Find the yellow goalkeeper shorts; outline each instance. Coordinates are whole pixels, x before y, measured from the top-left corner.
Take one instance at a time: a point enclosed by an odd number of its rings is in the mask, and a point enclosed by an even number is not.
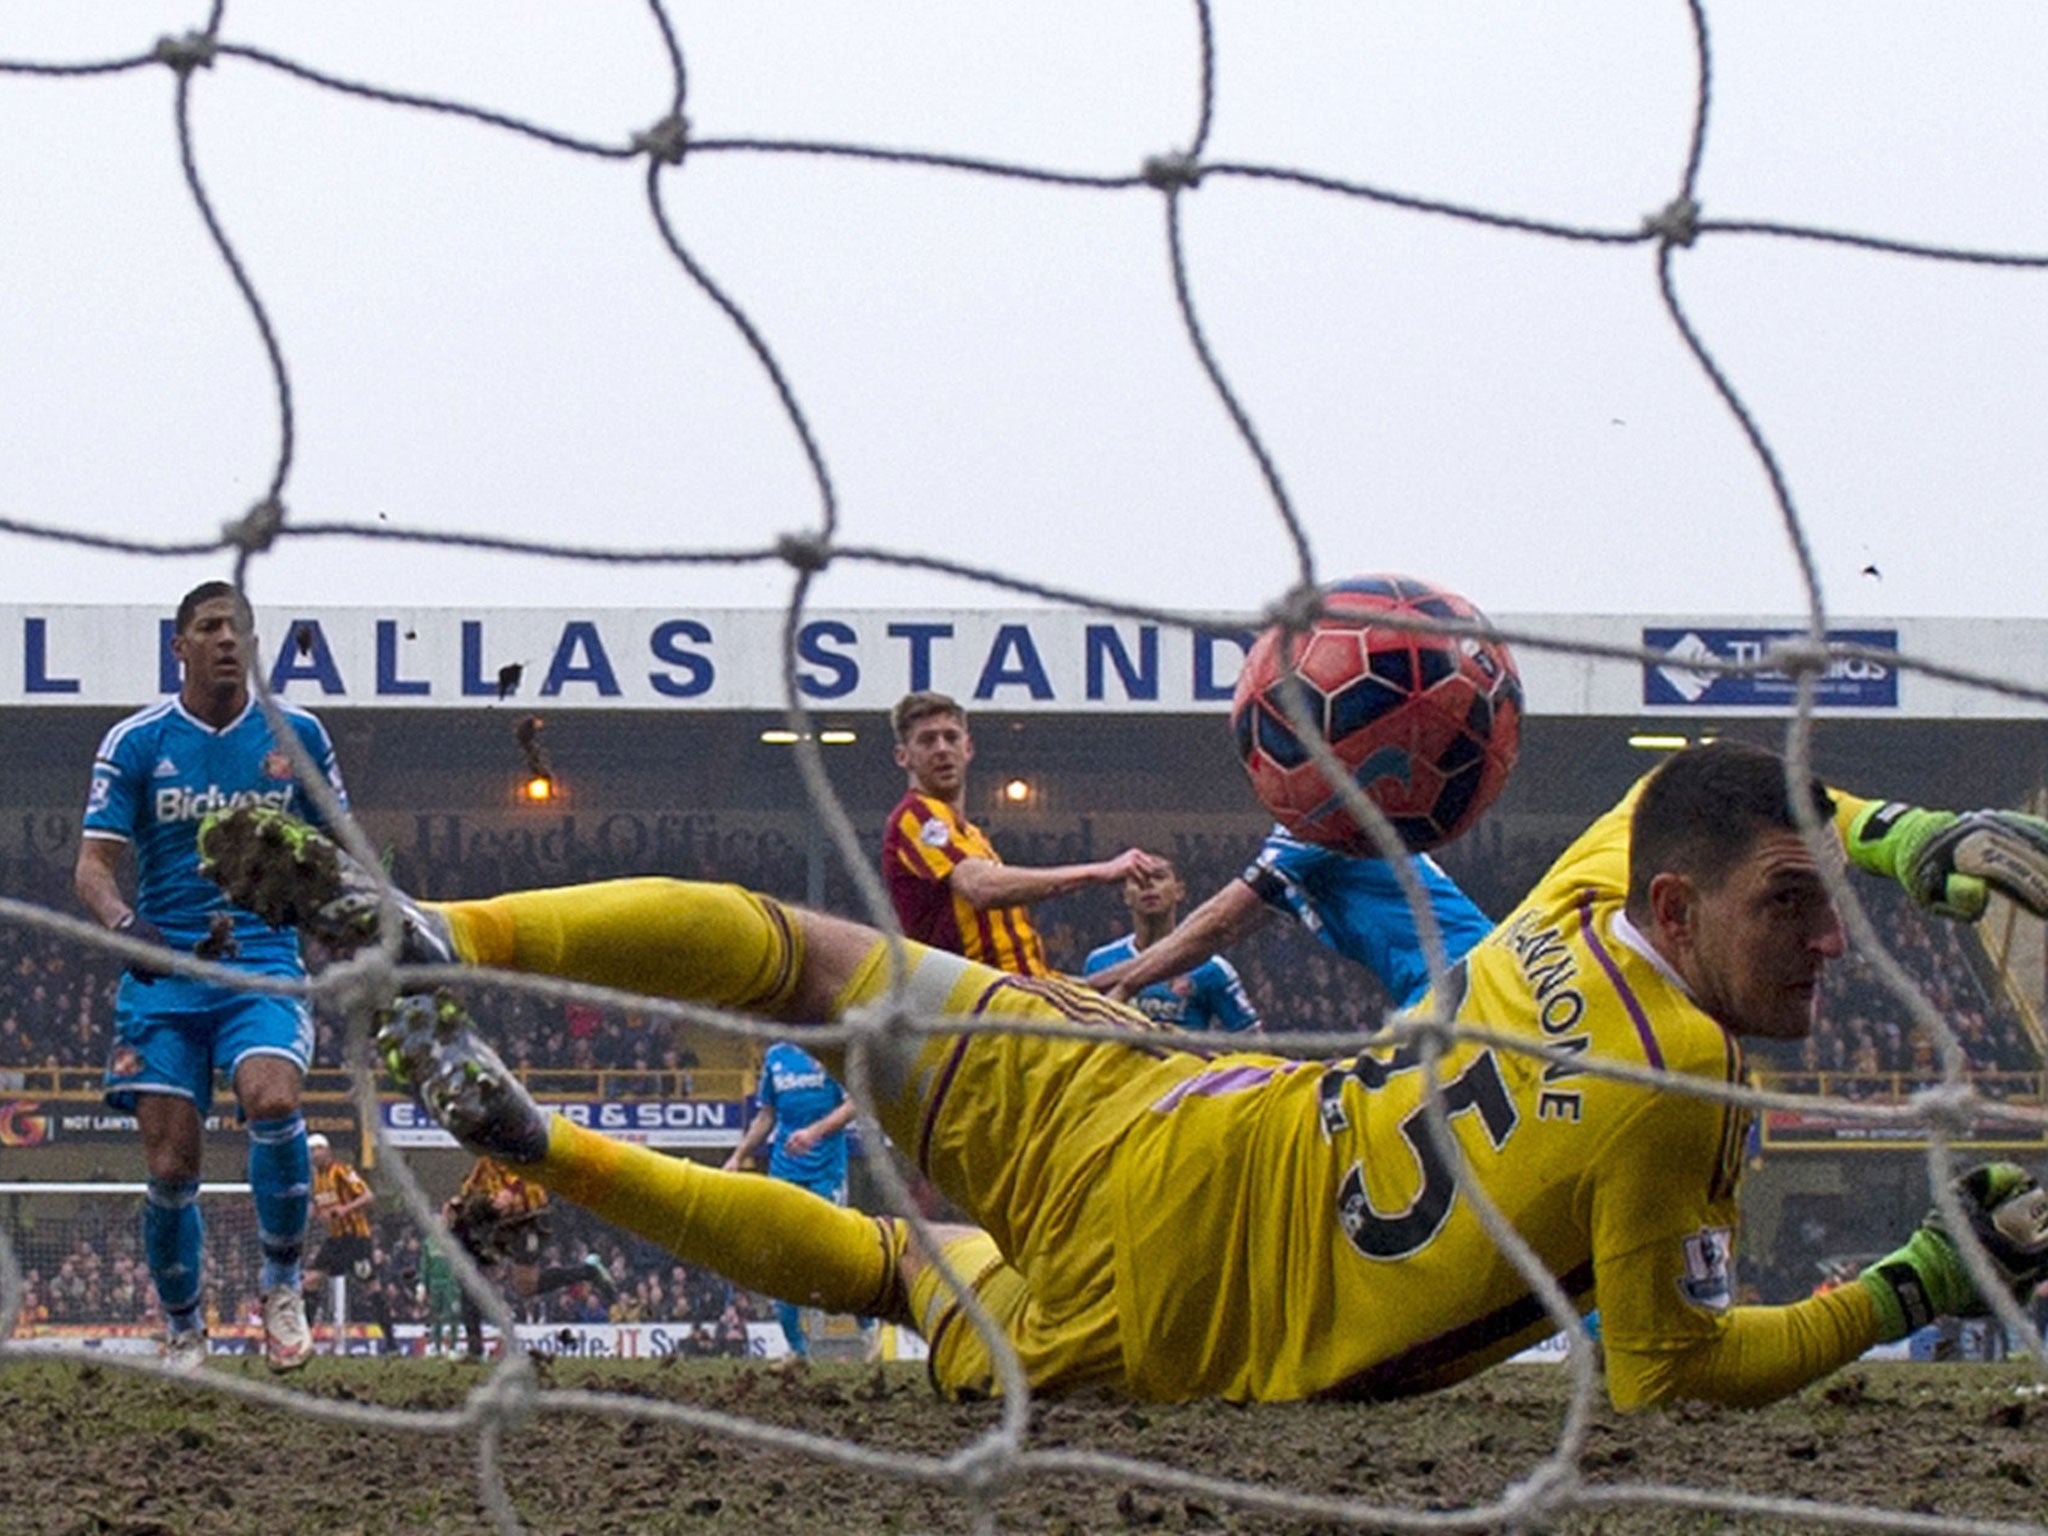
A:
[[[1122,1386],[1124,1372],[1110,1266],[1102,1263],[1081,1287],[1062,1286],[1050,1304],[1034,1294],[1024,1275],[1006,1263],[992,1238],[979,1232],[952,1240],[942,1251],[945,1262],[974,1295],[1018,1356],[1025,1381],[1034,1389],[1064,1390],[1092,1384]],[[912,1314],[929,1347],[928,1371],[935,1390],[950,1400],[974,1400],[998,1395],[1001,1385],[994,1349],[934,1264],[925,1266],[911,1288]]]

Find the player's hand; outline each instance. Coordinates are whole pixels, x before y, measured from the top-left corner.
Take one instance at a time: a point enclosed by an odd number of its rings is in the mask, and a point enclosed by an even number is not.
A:
[[[806,1155],[814,1149],[819,1139],[813,1127],[805,1126],[789,1133],[784,1144],[787,1150],[798,1156]]]
[[[1889,802],[1867,808],[1852,822],[1847,847],[1852,860],[1867,871],[1896,878],[1920,905],[1943,915],[1973,922],[1984,913],[1988,893],[1994,890],[2038,916],[2048,917],[2048,820],[2016,812],[1986,809],[1960,814]]]
[[[1858,1278],[1871,1292],[1886,1341],[1902,1338],[1940,1316],[1978,1316],[1989,1310],[1938,1210],[1931,1212],[1903,1247],[1863,1272]],[[2022,1168],[2005,1162],[1981,1165],[1958,1179],[1954,1187],[1974,1236],[1981,1242],[2002,1285],[2020,1300],[2048,1275],[2048,1193]]]
[[[1141,848],[1131,847],[1102,865],[1104,883],[1119,883],[1135,874],[1150,877],[1156,877],[1169,873],[1172,867],[1167,861]]]
[[[172,947],[159,929],[147,919],[131,910],[111,931],[135,941],[169,951]],[[154,965],[144,959],[127,959],[124,970],[139,983],[148,984],[159,978],[173,974],[169,967]]]

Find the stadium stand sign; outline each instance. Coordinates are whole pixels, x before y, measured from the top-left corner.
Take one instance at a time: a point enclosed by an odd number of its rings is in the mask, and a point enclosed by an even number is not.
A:
[[[1703,706],[1787,710],[1795,706],[1797,680],[1784,670],[1763,666],[1771,646],[1800,637],[1798,629],[1704,626],[1684,628],[1644,627],[1642,645],[1664,659],[1643,663],[1643,704],[1662,708]],[[1900,674],[1897,665],[1861,654],[1838,657],[1816,684],[1816,709],[1859,708],[1890,711],[1898,707]],[[1888,629],[1832,629],[1826,632],[1829,642],[1896,654],[1899,650],[1898,631]],[[1764,668],[1756,671],[1720,671],[1719,664]]]
[[[109,1109],[95,1100],[68,1098],[0,1099],[0,1145],[16,1157],[40,1148],[91,1144],[130,1147],[138,1133],[135,1117]],[[246,1131],[231,1109],[207,1115],[201,1124],[205,1137],[244,1146]],[[354,1138],[355,1124],[352,1114],[307,1112],[308,1129],[332,1136]]]
[[[738,1144],[746,1123],[744,1103],[734,1100],[645,1099],[559,1099],[547,1101],[542,1107],[575,1123],[601,1130],[614,1139],[659,1148],[729,1148]],[[380,1110],[388,1142],[402,1148],[454,1148],[458,1143],[412,1100],[384,1100]]]
[[[1929,1144],[1926,1126],[1877,1123],[1839,1112],[1826,1101],[1817,1099],[1813,1106],[1800,1109],[1770,1108],[1761,1113],[1760,1144],[1773,1150],[1849,1151],[1922,1150]],[[1982,1153],[2009,1151],[2037,1153],[2048,1145],[2048,1128],[1992,1114],[1977,1114],[1950,1132],[1949,1145]]]
[[[781,710],[784,614],[770,610],[435,609],[259,609],[257,624],[269,683],[279,695],[318,707],[451,708],[512,697],[552,708]],[[909,689],[939,688],[973,705],[1002,711],[1119,714],[1224,711],[1257,620],[1200,629],[1064,609],[812,611],[796,629],[796,678],[808,705],[881,711]],[[1771,646],[1805,633],[1796,619],[1692,616],[1493,616],[1503,634],[1542,640],[1517,652],[1532,714],[1619,717],[1650,713],[1791,711],[1793,680],[1769,661]],[[1832,712],[1899,718],[2037,718],[2048,706],[1890,665],[1871,653],[1910,654],[1978,674],[2038,671],[2048,662],[2048,622],[1931,618],[1838,629],[1829,640],[1848,649],[1820,680],[1817,705]],[[152,607],[0,604],[0,704],[113,708],[177,690],[169,618]]]

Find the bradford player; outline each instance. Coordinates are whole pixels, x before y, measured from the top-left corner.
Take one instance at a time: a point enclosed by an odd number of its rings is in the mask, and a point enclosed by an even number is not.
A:
[[[1118,883],[1134,870],[1157,868],[1159,860],[1142,850],[1130,849],[1107,861],[1027,869],[1005,864],[984,832],[965,815],[966,771],[975,753],[964,709],[948,695],[926,691],[907,694],[892,709],[896,764],[907,772],[908,789],[891,814],[884,834],[881,867],[899,921],[910,938],[1019,975],[1048,975],[1052,971],[1028,908],[1036,902],[1088,885]]]

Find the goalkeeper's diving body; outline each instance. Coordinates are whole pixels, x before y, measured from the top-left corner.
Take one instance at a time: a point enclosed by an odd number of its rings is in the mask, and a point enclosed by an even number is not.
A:
[[[1732,1259],[1746,1112],[1733,1104],[1579,1071],[1588,1056],[1730,1085],[1741,1081],[1744,1036],[1797,1037],[1811,1029],[1818,978],[1845,940],[1774,753],[1720,742],[1674,755],[1567,849],[1523,903],[1458,963],[1422,1007],[1494,1030],[1498,1040],[1448,1039],[1435,1068],[1460,1161],[1440,1155],[1423,1108],[1427,1072],[1412,1044],[1330,1061],[1184,1052],[1137,1014],[1073,982],[1010,976],[951,955],[908,945],[907,1006],[915,1015],[1070,1021],[1100,1027],[1101,1040],[989,1032],[917,1035],[871,1058],[882,1128],[979,1227],[937,1227],[936,1242],[1015,1348],[1034,1391],[1106,1386],[1143,1399],[1397,1396],[1450,1384],[1508,1357],[1555,1328],[1524,1277],[1495,1247],[1464,1188],[1479,1184],[1579,1309],[1602,1309],[1609,1394],[1623,1408],[1683,1398],[1750,1404],[1778,1398],[1937,1316],[1985,1310],[1955,1241],[1933,1220],[1854,1284],[1786,1306],[1736,1306]],[[541,1113],[447,994],[404,999],[379,1037],[390,1062],[457,1138],[617,1224],[750,1288],[806,1304],[911,1323],[928,1339],[934,1385],[951,1396],[996,1390],[992,1354],[902,1220],[842,1209],[788,1185],[667,1158]],[[643,878],[429,907],[401,899],[402,956],[542,972],[796,1021],[833,1019],[891,996],[892,950],[875,930],[728,887]],[[2048,906],[2048,841],[1998,812],[1963,818],[1830,796],[1812,784],[1814,814],[1840,829],[1858,865],[1900,878],[1932,905],[1981,906],[1985,883]],[[245,906],[346,948],[375,936],[379,889],[317,833],[260,809],[218,817],[201,835],[215,877]],[[2018,1167],[1991,1164],[1958,1184],[1975,1232],[2013,1289],[2048,1275],[2048,1196]]]

